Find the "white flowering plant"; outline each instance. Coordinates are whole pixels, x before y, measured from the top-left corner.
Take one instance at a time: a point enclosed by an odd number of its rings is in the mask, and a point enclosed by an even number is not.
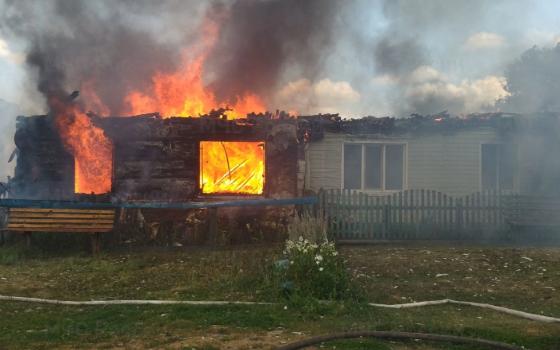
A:
[[[321,299],[341,299],[348,293],[350,282],[342,260],[337,251],[334,243],[325,239],[318,242],[313,242],[302,236],[294,240],[290,239],[286,241],[284,252],[285,262],[282,272],[283,286],[287,289],[289,293]]]

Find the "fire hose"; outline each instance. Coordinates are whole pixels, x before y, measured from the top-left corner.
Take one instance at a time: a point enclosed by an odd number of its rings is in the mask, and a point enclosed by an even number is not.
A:
[[[278,350],[294,350],[329,341],[340,339],[365,338],[374,338],[392,340],[412,340],[417,339],[462,344],[485,346],[490,349],[502,350],[519,350],[523,348],[504,343],[482,339],[436,334],[384,331],[358,331],[354,332],[347,332],[318,336],[298,341],[279,347]],[[274,305],[276,303],[240,301],[198,301],[176,300],[100,300],[76,301],[36,298],[0,295],[0,301],[13,301],[72,306],[119,305],[181,305],[204,306],[247,305]],[[526,312],[489,304],[454,300],[450,299],[437,300],[400,304],[383,304],[369,303],[368,306],[397,309],[448,304],[464,305],[488,309],[535,321],[549,323],[560,323],[560,318],[534,314]]]
[[[414,340],[418,339],[430,341],[483,346],[489,349],[502,350],[521,350],[521,347],[516,346],[500,342],[486,340],[484,339],[426,333],[395,332],[391,331],[357,331],[351,332],[336,333],[308,338],[278,347],[276,350],[295,350],[300,349],[330,341],[344,339],[369,338],[374,338],[388,340]]]

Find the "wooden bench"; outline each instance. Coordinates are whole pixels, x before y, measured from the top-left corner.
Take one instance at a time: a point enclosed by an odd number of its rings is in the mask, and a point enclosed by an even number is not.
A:
[[[32,232],[54,232],[87,233],[91,234],[92,250],[93,255],[99,253],[100,249],[100,239],[101,233],[113,231],[115,218],[115,209],[51,209],[29,208],[10,208],[7,214],[7,222],[3,230],[8,231],[24,233],[27,245],[31,245],[31,236]]]

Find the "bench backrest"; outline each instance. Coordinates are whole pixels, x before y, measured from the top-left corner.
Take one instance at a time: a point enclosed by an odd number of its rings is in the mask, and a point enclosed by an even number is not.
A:
[[[49,209],[27,208],[10,208],[8,214],[8,221],[5,230],[12,231],[41,232],[74,232],[79,233],[108,232],[113,229],[115,217],[115,209],[86,210],[84,209]]]

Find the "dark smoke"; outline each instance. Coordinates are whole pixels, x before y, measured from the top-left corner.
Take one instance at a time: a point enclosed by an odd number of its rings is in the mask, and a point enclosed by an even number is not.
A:
[[[0,18],[2,22],[1,31],[10,34],[29,42],[30,46],[27,62],[37,72],[37,88],[45,95],[78,89],[85,84],[90,84],[113,114],[123,109],[124,98],[129,90],[133,89],[142,91],[150,86],[152,74],[157,71],[165,72],[174,69],[178,60],[177,43],[163,40],[164,35],[157,32],[149,22],[149,15],[156,13],[165,18],[171,14],[176,17],[176,10],[181,9],[186,18],[188,13],[195,14],[194,7],[185,2],[170,1],[160,5],[150,1],[86,1],[58,0],[39,2],[33,1],[8,1]],[[170,20],[169,26],[175,23],[173,16]],[[180,40],[187,40],[187,35],[183,34]]]
[[[522,112],[560,112],[560,44],[558,44],[554,48],[540,48],[534,47],[524,52],[520,58],[508,66],[506,70],[507,86],[508,91],[512,94],[505,102],[503,108],[509,111]]]
[[[374,52],[375,63],[376,67],[380,73],[393,75],[396,76],[410,73],[419,66],[427,64],[428,60],[425,55],[423,48],[419,45],[418,41],[411,38],[409,38],[398,40],[391,39],[389,36],[385,36],[376,44]]]
[[[288,66],[301,70],[307,79],[314,79],[321,69],[321,63],[327,47],[332,44],[333,34],[335,30],[337,10],[343,3],[335,0],[271,0],[267,1],[247,0],[240,0],[233,3],[223,24],[218,42],[209,61],[210,69],[215,72],[217,78],[213,81],[212,86],[219,99],[231,99],[248,92],[255,92],[262,96],[268,96],[277,89],[281,75]]]
[[[41,43],[35,43],[32,47],[32,51],[29,52],[26,58],[26,63],[37,69],[38,75],[37,88],[40,93],[47,97],[52,96],[60,97],[64,96],[65,92],[63,85],[65,78],[65,74],[58,62],[51,61],[56,58],[54,56],[45,54]]]
[[[8,0],[0,17],[0,32],[27,41],[30,45],[27,62],[37,74],[37,89],[46,96],[80,89],[86,86],[92,87],[113,115],[126,110],[125,96],[132,90],[149,94],[152,87],[152,76],[157,72],[172,72],[177,69],[183,50],[199,39],[197,29],[205,19],[219,16],[220,34],[217,43],[205,67],[205,71],[219,99],[230,101],[249,91],[265,97],[276,88],[280,77],[288,67],[300,70],[312,79],[320,70],[323,50],[331,41],[338,2],[334,0],[242,0],[207,3],[195,1],[168,0],[159,2],[149,1],[97,1],[55,0],[39,2],[27,0]],[[223,12],[228,15],[224,18],[220,17]]]

